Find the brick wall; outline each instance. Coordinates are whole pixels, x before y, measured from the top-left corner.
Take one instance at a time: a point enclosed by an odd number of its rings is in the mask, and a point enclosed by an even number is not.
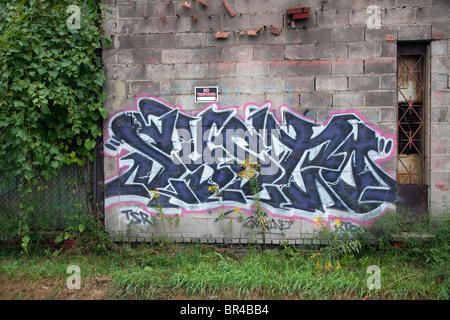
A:
[[[450,181],[449,114],[450,32],[449,15],[450,3],[446,0],[351,0],[266,0],[228,0],[229,5],[238,13],[232,17],[220,0],[205,0],[207,6],[192,0],[190,8],[182,7],[184,1],[118,0],[102,0],[112,13],[103,12],[110,20],[104,24],[105,32],[113,38],[113,46],[103,50],[103,62],[107,80],[103,88],[108,97],[105,107],[112,114],[121,110],[133,108],[136,96],[143,94],[153,95],[192,114],[207,106],[193,102],[193,88],[197,86],[218,86],[220,107],[239,106],[239,113],[243,114],[243,106],[248,103],[260,104],[270,100],[275,108],[285,104],[299,113],[317,121],[325,121],[335,112],[356,110],[369,125],[388,135],[396,135],[396,53],[397,41],[426,41],[430,43],[430,73],[429,89],[431,102],[426,121],[428,158],[429,209],[434,213],[442,210]],[[195,217],[211,222],[218,216],[193,215],[182,217],[180,228],[172,235],[179,240],[197,238],[212,242],[224,241],[226,232],[214,229],[213,224],[197,223]],[[288,231],[273,236],[274,242],[284,238],[294,241],[304,241],[298,236],[310,233],[314,226],[310,219],[296,219]],[[286,9],[298,7],[310,7],[309,18],[291,22]],[[109,177],[116,175],[120,169],[117,159],[105,158],[105,175]],[[382,165],[391,176],[396,176],[396,159],[393,157]],[[111,212],[110,227],[115,230],[124,229],[123,224]],[[368,24],[368,18],[374,14],[380,19],[381,26],[372,29]],[[240,229],[230,233],[235,242],[245,238]],[[215,38],[216,32],[229,32],[228,38],[220,39]],[[271,26],[280,26],[281,32],[278,36],[270,32]],[[367,12],[370,5],[377,5],[381,11]],[[147,226],[142,236],[147,237],[154,232]],[[261,29],[255,37],[246,32]],[[232,228],[244,228],[236,224]]]
[[[448,200],[450,180],[450,168],[449,164],[450,158],[450,126],[449,122],[450,92],[450,82],[449,78],[450,70],[450,48],[447,34],[445,38],[431,43],[431,99],[430,122],[430,160],[429,164],[430,176],[429,184],[430,192],[430,205],[431,212],[435,214],[444,211],[448,211]]]

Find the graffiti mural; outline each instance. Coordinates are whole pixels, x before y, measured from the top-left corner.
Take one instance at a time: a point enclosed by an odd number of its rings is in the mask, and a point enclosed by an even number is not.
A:
[[[223,206],[235,207],[250,210],[253,203],[249,180],[237,175],[244,169],[240,165],[247,156],[261,164],[258,180],[261,187],[260,198],[265,208],[272,216],[311,219],[316,215],[345,218],[358,222],[375,218],[387,209],[393,207],[396,199],[396,182],[379,163],[389,159],[395,151],[395,139],[370,125],[357,111],[334,112],[326,121],[316,121],[300,114],[284,105],[273,111],[270,101],[262,105],[246,104],[241,118],[237,107],[223,108],[213,103],[195,114],[190,114],[153,96],[138,96],[134,109],[124,110],[110,116],[107,125],[107,134],[104,146],[105,155],[117,159],[119,173],[105,181],[105,195],[107,207],[125,203],[139,204],[148,213],[154,212],[155,200],[153,191],[158,190],[158,200],[168,213],[202,212]],[[140,211],[138,219],[143,223],[151,220]],[[211,192],[211,186],[215,186],[218,192]]]

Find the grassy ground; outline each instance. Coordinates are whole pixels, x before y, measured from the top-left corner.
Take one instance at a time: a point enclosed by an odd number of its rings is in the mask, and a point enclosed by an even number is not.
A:
[[[161,244],[131,246],[123,245],[99,253],[87,252],[79,248],[61,251],[47,251],[26,255],[16,251],[2,250],[0,254],[0,299],[59,299],[65,300],[100,299],[145,299],[156,300],[179,299],[278,299],[348,299],[352,300],[375,299],[449,299],[448,246],[435,247],[423,244],[417,248],[401,248],[393,246],[381,250],[369,246],[358,252],[349,252],[338,255],[328,255],[318,247],[308,251],[288,246],[282,246],[261,251],[255,247],[242,247],[238,246],[223,248],[217,246],[201,244],[181,244],[165,243]],[[80,266],[81,289],[67,289],[67,280],[71,275],[66,272],[70,265]],[[380,287],[368,290],[368,282],[373,283],[375,273],[367,272],[370,265],[379,266]]]
[[[320,300],[414,300],[448,300],[450,284],[449,270],[450,250],[450,216],[448,212],[436,221],[422,220],[415,216],[409,218],[403,212],[392,212],[384,215],[368,228],[346,231],[339,227],[331,231],[318,221],[318,236],[328,244],[300,248],[286,245],[264,249],[258,246],[226,246],[199,244],[178,244],[167,242],[148,244],[113,243],[108,234],[99,223],[85,224],[87,228],[76,228],[78,232],[77,243],[69,249],[51,248],[39,245],[38,238],[15,249],[0,249],[0,299],[95,300],[152,300],[195,299],[214,300],[218,299],[279,300],[285,299]],[[67,268],[78,265],[81,284],[80,289],[69,289],[67,284],[74,276]],[[396,245],[399,235],[401,239],[400,245]]]

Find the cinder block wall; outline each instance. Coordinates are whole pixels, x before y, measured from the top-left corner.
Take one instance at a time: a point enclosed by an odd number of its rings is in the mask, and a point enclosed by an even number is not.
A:
[[[269,101],[283,129],[285,142],[291,136],[298,140],[303,139],[294,127],[304,122],[309,131],[304,140],[315,141],[314,130],[349,143],[345,160],[337,166],[323,162],[309,172],[303,154],[314,160],[311,144],[297,155],[297,164],[302,161],[302,166],[276,183],[272,180],[266,193],[269,228],[266,239],[270,244],[286,240],[294,244],[309,241],[316,227],[317,217],[330,226],[339,218],[345,228],[372,221],[388,209],[395,209],[395,181],[397,166],[395,145],[397,128],[396,63],[397,42],[402,41],[425,41],[429,43],[429,79],[427,86],[426,130],[428,202],[430,213],[435,214],[444,211],[450,176],[449,118],[450,24],[448,0],[257,0],[227,0],[236,13],[233,17],[220,0],[189,1],[190,9],[182,6],[185,1],[119,0],[102,0],[109,12],[102,12],[109,20],[102,26],[113,39],[112,47],[103,49],[103,62],[107,80],[103,88],[108,98],[105,106],[112,116],[105,123],[105,164],[106,225],[113,231],[150,240],[165,234],[176,241],[231,242],[247,242],[256,236],[249,229],[253,219],[250,197],[246,203],[231,201],[218,202],[211,197],[186,206],[177,196],[169,197],[164,191],[176,195],[175,188],[160,184],[162,211],[172,217],[179,216],[178,222],[156,218],[154,204],[157,199],[144,193],[153,190],[164,169],[156,168],[157,160],[142,152],[146,146],[136,147],[139,136],[133,124],[143,129],[157,125],[139,111],[137,97],[143,98],[151,106],[160,103],[167,113],[176,109],[179,114],[197,116],[208,105],[194,102],[194,87],[215,86],[219,88],[218,105],[246,119],[244,106],[250,104],[258,106]],[[384,150],[378,149],[373,161],[380,165],[376,170],[365,162],[370,142],[380,145],[381,141],[394,144]],[[310,7],[309,18],[294,21],[287,11],[289,7]],[[187,183],[199,193],[205,185],[195,184],[180,172],[171,176]],[[381,23],[374,29],[367,20],[375,15]],[[337,142],[327,156],[342,153]],[[229,32],[228,38],[216,39],[216,32]],[[363,198],[372,196],[375,202],[363,203],[368,209],[362,209]],[[273,25],[282,28],[278,36],[270,32]],[[346,174],[344,167],[348,160],[354,171]],[[357,123],[355,131],[346,131],[349,123]],[[384,196],[369,194],[367,187],[374,192],[384,191]],[[365,175],[369,171],[372,175],[359,181],[357,175]],[[295,125],[289,129],[287,113]],[[379,11],[367,10],[372,5],[379,6]],[[316,182],[300,181],[313,176]],[[258,32],[256,37],[248,35],[249,30]],[[141,137],[141,144],[153,144]],[[305,209],[302,205],[309,201],[311,206]],[[190,167],[189,175],[198,169]],[[348,192],[350,200],[341,194]],[[317,155],[324,151],[316,148]],[[236,215],[233,208],[241,209]],[[130,130],[122,129],[129,124]]]

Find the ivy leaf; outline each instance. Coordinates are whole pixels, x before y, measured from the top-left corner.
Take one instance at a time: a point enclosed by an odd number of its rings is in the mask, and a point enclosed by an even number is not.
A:
[[[56,79],[58,76],[58,71],[56,70],[49,70],[48,73],[53,79]]]
[[[40,65],[42,66],[37,67],[37,69],[36,69],[41,76],[43,74],[46,73],[47,70],[44,66]]]
[[[81,234],[85,229],[85,225],[83,224],[79,224],[78,229]]]
[[[96,143],[96,141],[91,139],[86,139],[85,143],[84,145],[87,150],[90,150],[94,148]]]
[[[102,86],[104,82],[106,79],[106,78],[103,73],[103,71],[101,72],[96,73],[94,80],[94,83],[100,86]]]
[[[62,235],[58,235],[55,239],[55,243],[57,244],[62,242],[63,240],[63,236]]]
[[[98,109],[100,110],[99,111],[103,119],[107,119],[109,115],[109,112],[105,109],[102,107]]]

